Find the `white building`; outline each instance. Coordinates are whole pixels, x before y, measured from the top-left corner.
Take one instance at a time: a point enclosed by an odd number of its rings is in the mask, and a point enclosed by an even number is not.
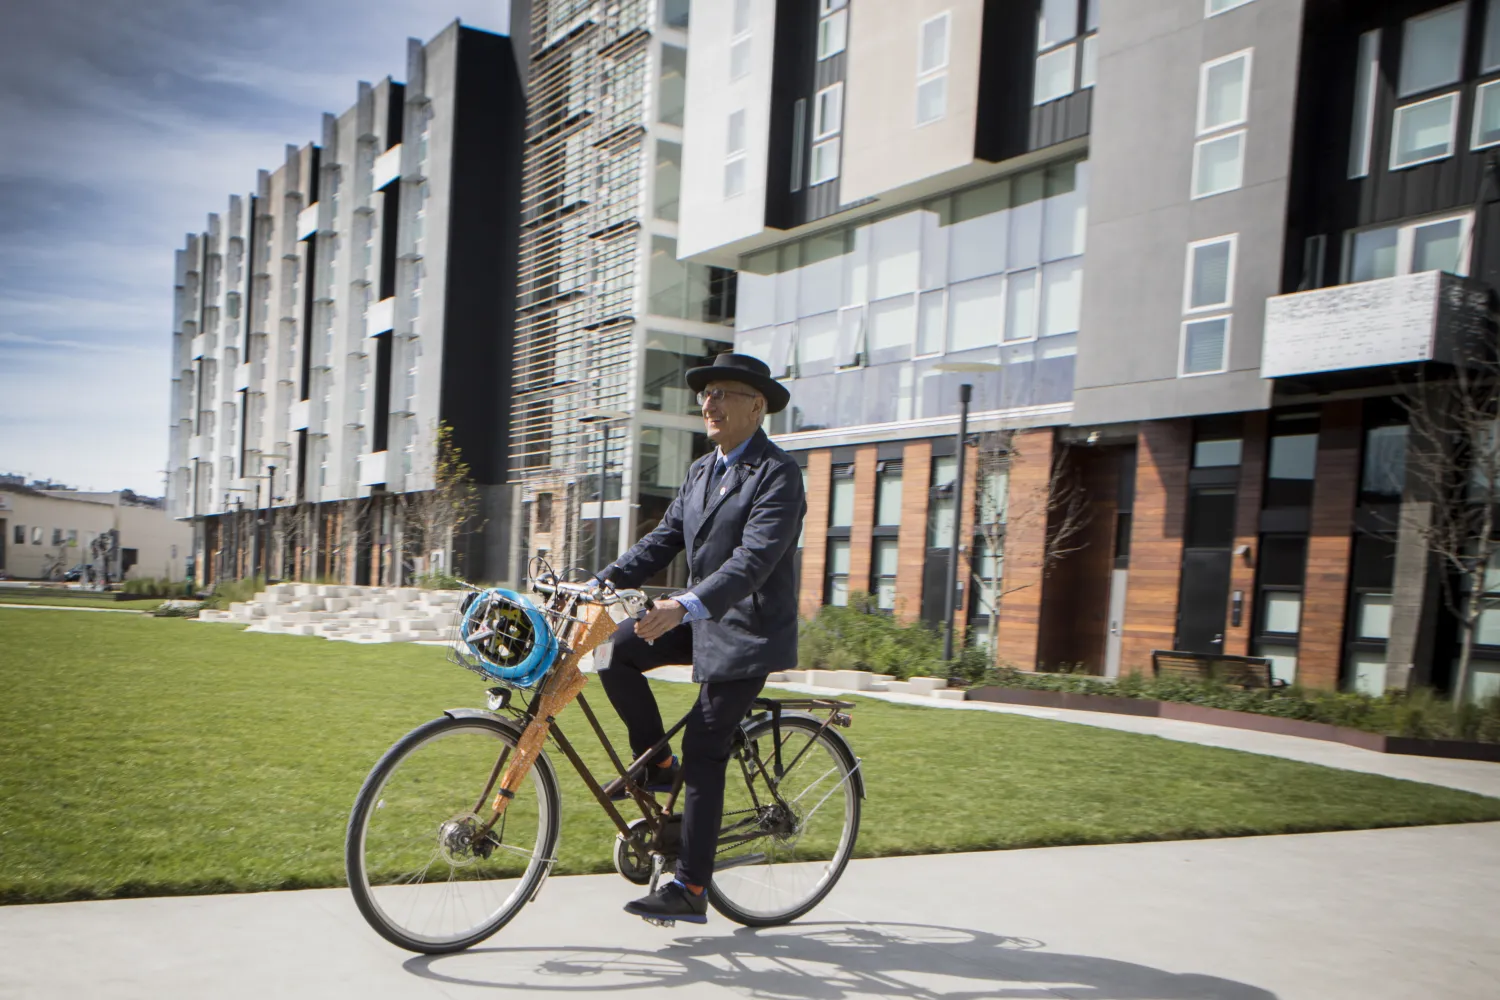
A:
[[[435,430],[445,421],[481,489],[485,526],[459,543],[459,569],[479,579],[507,577],[511,489],[505,486],[519,170],[524,108],[523,82],[511,39],[454,23],[429,43],[409,42],[405,82],[360,83],[357,102],[340,116],[325,115],[318,143],[288,148],[282,167],[260,173],[253,193],[237,196],[177,253],[168,503],[173,516],[195,520],[200,582],[261,572],[273,577],[337,578],[349,583],[399,583],[411,567],[394,501],[399,494],[431,488]],[[259,508],[272,508],[258,532],[250,522]]]
[[[731,346],[734,315],[733,272],[679,261],[677,247],[689,22],[687,0],[535,0],[531,8],[528,121],[514,384],[512,478],[523,485],[528,554],[545,553],[559,569],[608,561],[658,522],[693,458],[707,450],[701,418],[681,375]]]
[[[33,489],[11,483],[0,483],[0,568],[15,579],[60,580],[70,570],[88,561],[94,541],[104,532],[118,531],[119,556],[125,579],[166,577],[173,580],[186,579],[192,554],[193,531],[190,525],[171,518],[159,502],[136,497],[128,492],[89,492]]]

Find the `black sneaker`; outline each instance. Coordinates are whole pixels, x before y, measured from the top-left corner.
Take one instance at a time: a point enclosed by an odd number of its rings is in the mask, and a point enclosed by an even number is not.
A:
[[[679,920],[700,924],[706,923],[707,893],[694,894],[681,883],[674,880],[666,883],[656,892],[626,904],[624,908],[627,913],[641,917],[651,923],[663,926],[670,926]]]
[[[669,766],[663,767],[654,764],[648,765],[645,769],[646,774],[636,779],[647,793],[670,792],[676,782],[680,769],[680,763],[674,755]],[[620,801],[630,798],[622,779],[616,779],[608,789],[611,801]]]

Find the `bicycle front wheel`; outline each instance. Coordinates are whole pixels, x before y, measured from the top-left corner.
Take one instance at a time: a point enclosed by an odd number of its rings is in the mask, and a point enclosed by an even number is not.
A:
[[[401,948],[431,955],[468,948],[498,931],[535,895],[553,864],[559,824],[559,795],[554,770],[545,755],[540,755],[498,823],[486,830],[501,760],[514,752],[518,733],[499,719],[443,717],[414,730],[389,750],[370,773],[353,806],[346,838],[346,866],[349,884],[361,913],[378,933]]]
[[[780,760],[785,772],[779,780],[774,779],[777,757],[776,734],[769,719],[749,725],[729,767],[740,770],[741,780],[729,777],[714,876],[708,888],[710,902],[724,917],[747,926],[772,926],[786,923],[807,913],[831,891],[852,856],[860,820],[861,803],[856,760],[843,739],[814,719],[787,716],[780,723]]]

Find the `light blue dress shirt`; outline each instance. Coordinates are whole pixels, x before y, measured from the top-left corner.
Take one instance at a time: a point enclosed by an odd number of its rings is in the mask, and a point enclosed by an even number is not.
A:
[[[673,599],[683,606],[686,612],[683,621],[689,622],[710,617],[708,610],[692,591],[678,595]],[[749,438],[726,455],[718,448],[716,464],[720,474],[725,474],[739,458],[753,438]]]

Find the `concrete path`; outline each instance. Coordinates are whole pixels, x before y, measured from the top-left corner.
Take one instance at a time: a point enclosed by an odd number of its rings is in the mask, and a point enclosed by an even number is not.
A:
[[[655,929],[618,911],[638,890],[613,875],[554,879],[510,927],[469,953],[437,958],[414,956],[384,944],[362,921],[345,890],[0,907],[0,996],[8,998],[345,998],[497,998],[618,995],[783,1000],[1070,998],[1093,1000],[1475,1000],[1500,996],[1500,954],[1494,932],[1500,888],[1500,824],[1192,842],[1064,848],[855,862],[829,899],[801,923],[755,932],[712,915],[704,928]]]
[[[0,608],[69,611],[80,611],[114,613],[139,614],[147,613],[138,609],[119,609],[73,606],[62,606],[27,604],[16,604],[0,602]]]
[[[1386,754],[1337,743],[1166,719],[978,702],[941,701],[921,696],[859,691],[858,697],[939,710],[983,711],[1013,714],[1106,728],[1296,760],[1326,766],[1417,781],[1500,798],[1500,763]],[[855,692],[796,683],[777,683],[773,688],[804,694],[846,698]],[[690,669],[683,667],[663,667],[649,673],[651,678],[669,681],[690,681]]]

